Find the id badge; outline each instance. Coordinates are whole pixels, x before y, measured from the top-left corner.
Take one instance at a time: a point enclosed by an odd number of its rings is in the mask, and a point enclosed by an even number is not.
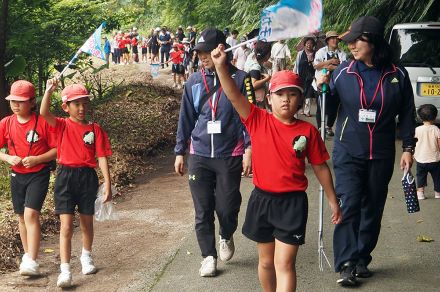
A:
[[[359,122],[368,123],[375,123],[376,121],[376,111],[374,110],[360,109],[359,112]]]
[[[207,126],[207,130],[208,134],[221,134],[221,122],[220,120],[218,121],[208,121]]]

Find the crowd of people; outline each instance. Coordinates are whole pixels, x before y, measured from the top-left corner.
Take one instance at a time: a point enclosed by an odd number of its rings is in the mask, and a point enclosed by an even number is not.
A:
[[[396,116],[399,120],[402,149],[400,168],[408,170],[412,167],[414,150],[417,163],[418,198],[425,199],[426,176],[429,171],[434,177],[435,198],[440,198],[440,131],[433,125],[438,111],[430,105],[421,106],[418,113],[424,124],[415,131],[413,91],[405,68],[392,63],[392,52],[384,37],[384,26],[376,17],[364,16],[354,21],[343,35],[331,30],[325,34],[325,46],[317,50],[317,38],[309,36],[303,38],[303,48],[298,54],[292,70],[289,66],[291,55],[284,39],[273,44],[261,41],[245,44],[246,39],[237,30],[206,28],[197,39],[195,28],[188,26],[186,35],[180,26],[174,35],[165,27],[153,29],[148,38],[141,38],[134,27],[130,33],[117,32],[106,46],[106,57],[117,65],[132,62],[157,62],[163,69],[171,64],[175,86],[180,88],[184,85],[177,131],[174,167],[177,174],[184,175],[187,157],[188,179],[194,205],[196,235],[203,259],[199,271],[201,277],[217,276],[217,258],[228,262],[235,253],[234,234],[238,228],[238,215],[242,200],[240,189],[241,178],[252,173],[255,187],[250,197],[242,230],[244,235],[258,244],[258,277],[264,291],[296,291],[296,258],[299,247],[304,244],[308,210],[306,167],[307,160],[325,191],[331,210],[331,220],[335,227],[333,241],[335,269],[339,274],[337,282],[343,286],[357,286],[360,278],[367,278],[373,275],[368,266],[373,259],[371,254],[377,243],[390,180],[394,169]],[[71,287],[70,259],[72,231],[72,215],[77,205],[80,215],[83,244],[81,262],[84,275],[96,272],[91,255],[93,235],[93,203],[98,185],[95,170],[97,158],[105,180],[105,201],[112,200],[107,159],[111,152],[107,134],[95,123],[88,123],[84,118],[90,103],[87,90],[80,84],[68,85],[62,92],[62,109],[70,115],[67,119],[57,118],[49,111],[50,97],[57,85],[57,80],[50,80],[41,105],[41,117],[32,111],[35,106],[35,91],[28,81],[15,82],[8,97],[14,114],[0,122],[0,145],[8,144],[9,154],[0,152],[0,159],[12,165],[11,187],[14,209],[19,216],[20,232],[25,253],[20,266],[21,275],[38,275],[37,257],[40,238],[38,218],[48,187],[50,161],[58,158],[59,167],[55,187],[55,206],[61,220],[60,241],[61,264],[58,287]],[[318,128],[324,123],[327,136],[336,135],[332,157],[335,176],[335,185],[327,162],[330,158]],[[317,126],[298,118],[300,114],[310,117],[310,102],[313,98],[317,100]],[[342,40],[347,44],[351,54],[350,59],[337,45]],[[219,222],[219,245],[216,249],[215,213]],[[327,103],[323,103],[323,89],[328,84]],[[320,117],[321,107],[326,108],[327,117]],[[138,45],[142,54],[139,61]]]

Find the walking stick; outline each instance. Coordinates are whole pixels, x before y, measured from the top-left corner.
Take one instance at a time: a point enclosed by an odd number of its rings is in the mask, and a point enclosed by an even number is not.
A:
[[[323,214],[324,194],[324,190],[321,184],[319,190],[319,218],[318,241],[318,251],[319,267],[320,271],[323,271],[323,262],[324,258],[330,268],[331,265],[324,251],[323,238]],[[321,107],[321,125],[320,130],[321,134],[321,138],[322,138],[324,142],[326,138],[325,125],[326,99],[326,95],[328,90],[328,86],[324,83],[322,86],[322,96],[320,105]],[[323,68],[322,73],[325,74],[327,73],[327,70]]]

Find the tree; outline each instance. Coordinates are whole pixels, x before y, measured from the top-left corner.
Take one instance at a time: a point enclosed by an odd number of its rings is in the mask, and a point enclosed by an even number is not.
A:
[[[5,74],[5,70],[4,66],[6,62],[5,56],[7,36],[6,29],[8,17],[8,7],[9,5],[8,0],[1,0],[0,5],[0,10],[1,8],[0,15],[0,119],[7,115],[8,111],[8,104],[5,98],[7,94],[7,84]]]

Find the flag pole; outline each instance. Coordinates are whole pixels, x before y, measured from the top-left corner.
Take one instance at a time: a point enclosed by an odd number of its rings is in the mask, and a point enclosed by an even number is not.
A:
[[[75,54],[71,60],[69,62],[63,69],[60,73],[59,77],[62,77],[65,72],[69,67],[69,66],[73,64],[75,59],[77,59],[80,54],[81,54],[82,50],[80,48]]]
[[[238,44],[229,48],[225,49],[224,53],[225,52],[228,52],[241,46],[246,44],[251,43],[258,40],[258,37],[254,37],[254,38],[248,40],[244,42]]]

